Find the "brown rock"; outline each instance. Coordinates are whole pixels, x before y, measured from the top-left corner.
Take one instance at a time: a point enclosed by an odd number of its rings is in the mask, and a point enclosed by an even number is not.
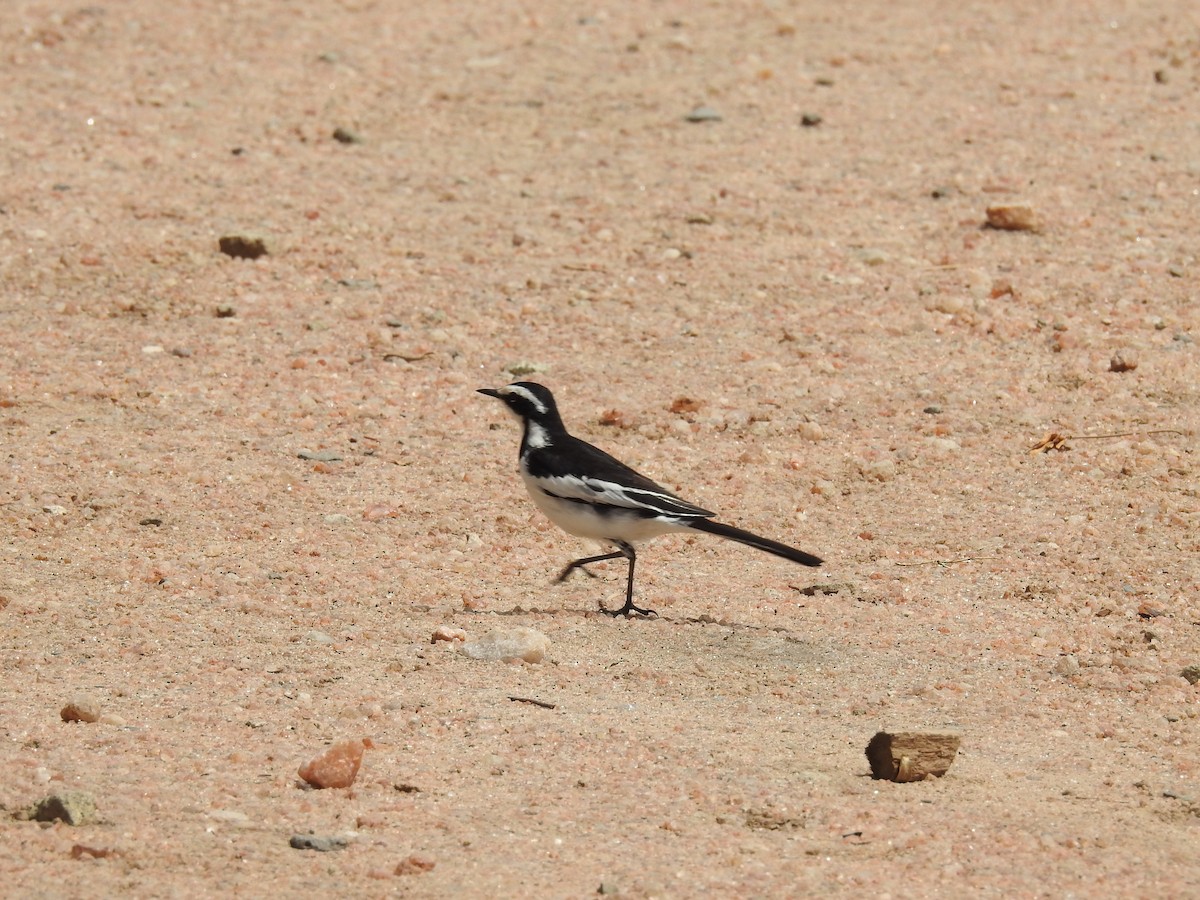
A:
[[[413,854],[398,864],[395,870],[395,875],[413,875],[425,873],[433,869],[436,865],[436,861],[430,857],[422,854]]]
[[[956,731],[914,731],[879,731],[869,742],[866,752],[874,778],[902,782],[919,781],[931,776],[940,777],[945,774],[955,758],[962,736]]]
[[[80,695],[70,699],[59,712],[63,722],[76,722],[93,723],[98,722],[102,715],[100,705],[95,699],[85,695]]]
[[[320,789],[349,787],[354,781],[361,765],[364,750],[371,746],[369,740],[348,740],[337,743],[299,769],[299,776],[312,787]]]
[[[986,226],[993,229],[1009,231],[1024,231],[1037,233],[1043,230],[1043,223],[1040,215],[1028,205],[997,205],[986,208]]]
[[[1123,373],[1135,370],[1138,366],[1138,358],[1129,350],[1117,351],[1111,358],[1109,367],[1109,371],[1117,373]]]
[[[234,234],[220,237],[218,243],[220,252],[230,257],[242,259],[257,259],[267,254],[268,250],[265,240],[257,236]]]

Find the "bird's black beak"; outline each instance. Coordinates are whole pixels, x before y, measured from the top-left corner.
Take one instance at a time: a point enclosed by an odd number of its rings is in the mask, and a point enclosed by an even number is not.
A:
[[[500,398],[501,396],[497,390],[488,388],[477,389],[477,392],[489,396],[496,398]]]

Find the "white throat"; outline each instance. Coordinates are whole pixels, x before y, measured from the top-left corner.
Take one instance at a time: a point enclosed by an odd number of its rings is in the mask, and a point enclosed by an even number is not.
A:
[[[526,442],[528,447],[535,449],[541,449],[550,446],[551,442],[548,433],[545,428],[535,422],[529,421],[526,425]]]

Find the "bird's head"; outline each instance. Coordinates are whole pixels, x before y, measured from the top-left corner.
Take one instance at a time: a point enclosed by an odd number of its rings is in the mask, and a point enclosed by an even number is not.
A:
[[[524,433],[521,448],[522,456],[529,449],[541,449],[549,446],[566,432],[550,389],[539,384],[530,382],[517,382],[498,389],[480,388],[477,392],[500,399],[523,423]]]
[[[552,423],[558,421],[559,417],[554,399],[550,390],[544,386],[533,382],[518,382],[497,389],[483,388],[477,392],[500,399],[514,415],[523,420],[539,423]]]

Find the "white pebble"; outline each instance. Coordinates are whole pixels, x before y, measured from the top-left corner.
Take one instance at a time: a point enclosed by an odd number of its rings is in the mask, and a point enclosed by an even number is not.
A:
[[[548,653],[550,642],[546,635],[532,628],[521,626],[510,629],[495,629],[476,641],[465,643],[460,652],[473,659],[482,660],[521,660],[532,663],[541,662]]]

